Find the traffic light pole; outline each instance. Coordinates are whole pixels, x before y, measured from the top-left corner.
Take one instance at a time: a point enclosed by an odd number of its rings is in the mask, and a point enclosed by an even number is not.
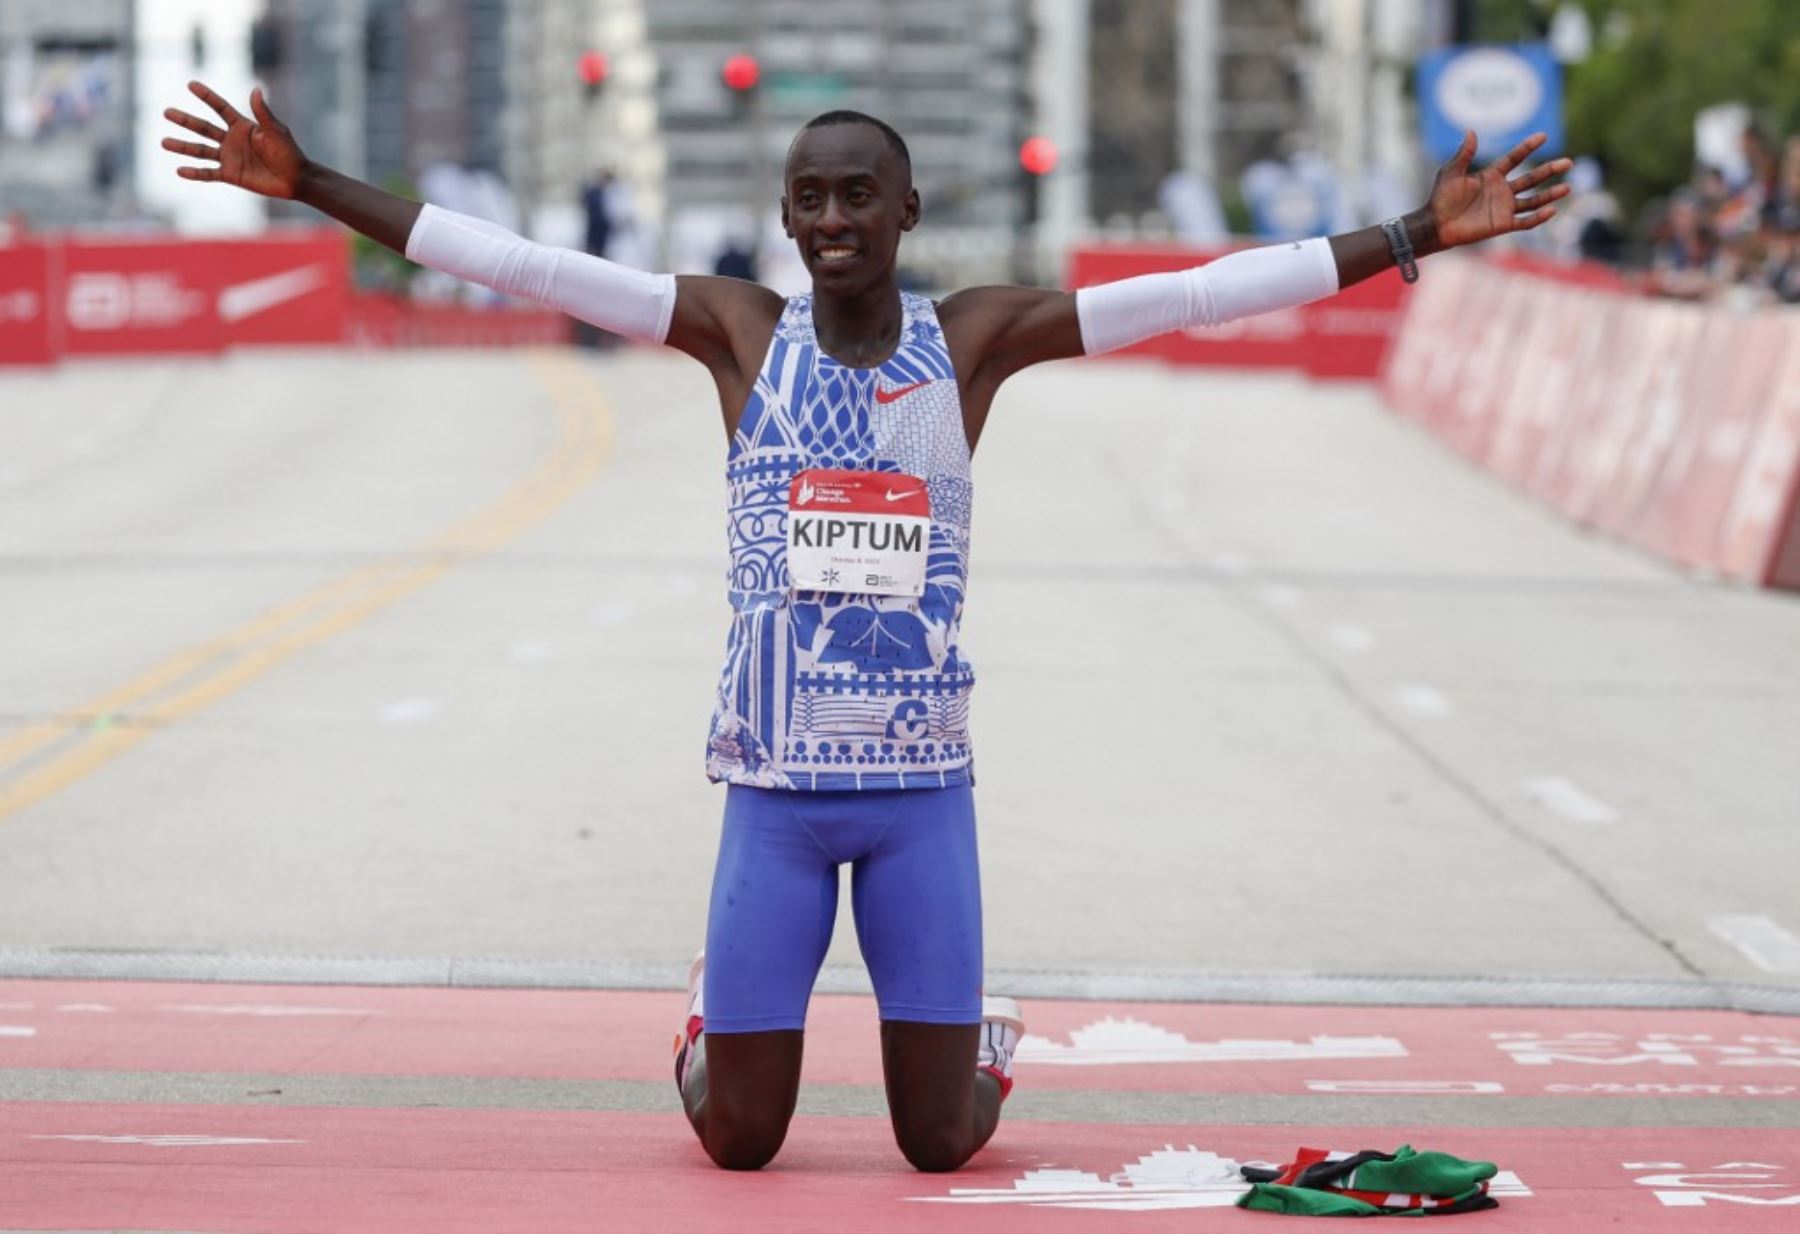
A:
[[[749,178],[751,231],[750,248],[753,262],[760,276],[763,265],[763,237],[762,216],[767,207],[766,188],[768,158],[766,146],[767,138],[767,113],[761,76],[750,90],[751,174]],[[749,34],[750,53],[755,59],[760,71],[763,48],[763,5],[756,3],[750,5],[751,19]]]

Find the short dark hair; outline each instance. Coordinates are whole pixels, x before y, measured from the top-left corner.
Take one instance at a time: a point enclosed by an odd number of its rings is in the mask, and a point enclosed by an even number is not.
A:
[[[836,109],[816,116],[803,125],[800,132],[843,124],[864,124],[879,130],[892,150],[898,155],[910,175],[912,168],[909,150],[903,138],[891,125],[871,115],[851,109]]]

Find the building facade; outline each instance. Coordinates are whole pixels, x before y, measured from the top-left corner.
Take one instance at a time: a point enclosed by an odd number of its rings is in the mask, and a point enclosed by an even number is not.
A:
[[[656,103],[666,155],[666,190],[673,255],[678,264],[695,267],[688,222],[709,218],[717,229],[750,230],[769,260],[788,263],[769,275],[780,285],[797,275],[773,222],[787,147],[800,126],[819,113],[845,107],[878,116],[895,127],[907,140],[925,210],[925,226],[908,238],[904,254],[935,279],[937,268],[970,264],[991,276],[1003,272],[1007,245],[1024,212],[1017,162],[1018,143],[1030,132],[1031,108],[1027,71],[1033,6],[1026,0],[657,0],[644,6],[647,34],[658,65]],[[725,62],[735,54],[753,57],[760,77],[753,91],[733,92],[721,77]]]
[[[99,222],[128,210],[132,157],[132,100],[134,88],[134,6],[132,0],[3,0],[0,4],[0,217],[21,214],[37,229]]]

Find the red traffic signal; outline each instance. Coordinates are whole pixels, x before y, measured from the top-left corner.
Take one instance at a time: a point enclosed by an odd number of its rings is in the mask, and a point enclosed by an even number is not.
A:
[[[606,80],[610,66],[607,58],[602,52],[590,50],[582,54],[578,63],[578,71],[581,81],[589,87],[598,87]]]
[[[726,59],[722,69],[722,78],[725,85],[734,92],[743,93],[755,88],[760,78],[760,67],[756,57],[747,53],[737,53]]]
[[[1019,152],[1019,161],[1024,170],[1034,176],[1046,175],[1055,169],[1058,159],[1058,150],[1053,141],[1043,136],[1032,136],[1021,144]]]

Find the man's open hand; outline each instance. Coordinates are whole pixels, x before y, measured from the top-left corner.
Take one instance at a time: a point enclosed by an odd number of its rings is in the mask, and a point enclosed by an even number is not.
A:
[[[1468,132],[1455,156],[1438,171],[1426,208],[1431,216],[1440,248],[1469,244],[1507,233],[1534,229],[1557,213],[1551,204],[1571,191],[1564,183],[1532,192],[1569,169],[1572,161],[1562,157],[1543,164],[1513,181],[1507,176],[1547,140],[1544,132],[1531,135],[1494,163],[1477,171],[1470,170],[1476,147],[1475,133]]]
[[[279,121],[269,108],[259,87],[252,91],[250,101],[255,120],[247,118],[202,82],[189,82],[189,90],[209,106],[225,124],[225,128],[174,108],[165,109],[165,118],[215,144],[166,138],[161,141],[162,148],[218,165],[214,166],[180,166],[177,175],[190,180],[228,183],[265,196],[287,199],[295,197],[307,161],[286,125]]]

